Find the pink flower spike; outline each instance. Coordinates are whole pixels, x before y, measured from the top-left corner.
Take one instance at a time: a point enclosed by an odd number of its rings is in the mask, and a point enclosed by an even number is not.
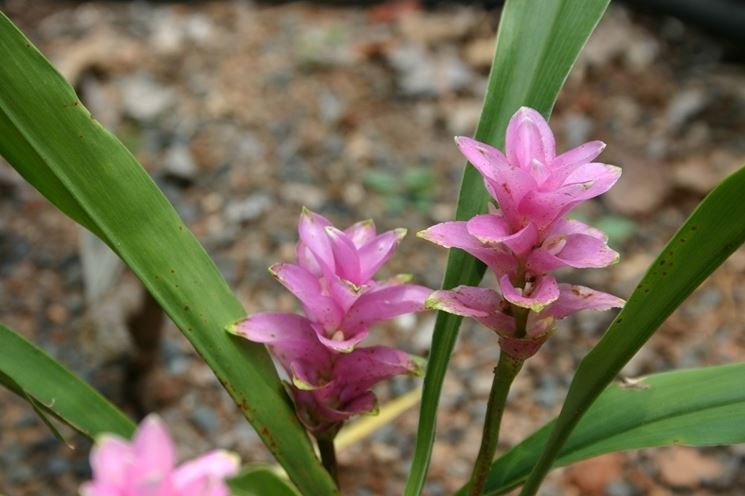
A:
[[[525,308],[529,308],[534,312],[539,312],[545,307],[557,300],[559,296],[559,288],[555,279],[549,275],[540,276],[534,283],[527,283],[526,288],[516,289],[512,284],[508,275],[503,275],[499,280],[500,287],[504,298],[514,305]]]
[[[624,300],[613,295],[582,286],[566,284],[559,284],[560,295],[556,302],[543,312],[546,316],[550,316],[560,320],[581,310],[591,310],[604,311],[613,308],[621,308],[626,304]]]
[[[229,491],[224,479],[237,473],[240,464],[237,456],[221,452],[219,457],[213,452],[186,463],[180,467],[175,467],[175,448],[172,440],[159,417],[151,415],[144,419],[138,428],[131,442],[112,435],[104,435],[98,439],[91,453],[91,463],[94,479],[81,485],[81,495],[86,496],[227,496]]]

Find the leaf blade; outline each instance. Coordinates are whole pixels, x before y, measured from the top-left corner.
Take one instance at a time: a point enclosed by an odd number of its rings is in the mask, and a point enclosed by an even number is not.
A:
[[[88,437],[93,438],[105,432],[111,432],[127,438],[135,431],[135,425],[127,416],[91,387],[42,350],[6,326],[0,325],[0,383],[21,397],[30,401],[33,408],[41,411],[39,413],[45,423],[50,421],[43,414],[53,415]],[[64,395],[59,393],[65,391]]]
[[[745,187],[745,166],[727,178],[703,200],[665,247],[647,272],[603,337],[581,362],[570,387],[556,425],[536,467],[526,483],[525,495],[535,491],[573,429],[592,403],[613,378],[651,336],[662,323],[705,278],[745,241],[745,224],[741,221],[745,216],[745,205],[741,200]]]
[[[635,387],[612,385],[603,392],[582,419],[563,448],[552,468],[563,466],[585,459],[612,452],[669,445],[705,446],[745,441],[745,424],[740,421],[745,412],[745,389],[740,387],[745,379],[745,364],[732,364],[685,370],[650,375]],[[487,481],[485,495],[502,494],[525,480],[554,424],[554,419],[498,459],[491,467]],[[466,488],[462,488],[455,494],[464,496]],[[699,391],[697,395],[690,394],[691,390]]]
[[[298,496],[298,492],[294,489],[288,481],[278,475],[271,466],[251,466],[244,469],[236,476],[228,480],[228,484],[230,488],[232,496],[262,496],[266,495],[281,496]]]
[[[246,315],[213,262],[196,239],[184,225],[169,202],[125,147],[111,134],[97,123],[79,101],[70,86],[4,14],[0,13],[0,88],[0,123],[15,130],[15,138],[24,141],[21,146],[0,138],[0,153],[43,194],[66,213],[103,238],[139,278],[216,374],[245,416],[297,485],[307,494],[336,494],[334,483],[322,468],[307,436],[285,394],[265,347],[226,335],[224,326]]]

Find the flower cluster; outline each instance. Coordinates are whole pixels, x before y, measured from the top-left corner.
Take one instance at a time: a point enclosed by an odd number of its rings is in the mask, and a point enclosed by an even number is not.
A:
[[[318,437],[333,437],[346,419],[352,415],[374,411],[377,399],[369,389],[378,382],[397,374],[420,372],[421,365],[406,353],[393,348],[377,347],[356,348],[367,335],[372,324],[407,313],[424,310],[424,303],[431,290],[421,286],[408,284],[405,275],[385,281],[372,280],[375,273],[390,257],[406,231],[399,229],[378,234],[372,221],[359,222],[343,231],[335,228],[326,218],[304,209],[299,222],[299,241],[296,251],[296,264],[280,263],[271,267],[270,272],[301,301],[305,316],[288,313],[257,313],[229,327],[229,331],[252,341],[266,344],[291,380],[289,388],[301,421]]]
[[[554,328],[555,321],[583,309],[603,310],[623,306],[624,302],[617,297],[581,286],[558,283],[550,272],[561,267],[588,268],[604,267],[618,261],[618,254],[607,246],[607,238],[602,232],[576,220],[568,220],[563,216],[580,203],[606,192],[620,178],[621,168],[592,161],[602,152],[605,145],[599,141],[592,141],[557,156],[554,137],[545,119],[535,110],[523,106],[512,118],[507,129],[504,154],[495,148],[466,137],[455,138],[460,151],[483,176],[486,189],[499,206],[464,222],[444,222],[421,232],[419,236],[442,246],[462,249],[485,263],[498,279],[499,290],[463,286],[433,293],[427,301],[428,307],[473,318],[499,334],[502,349],[511,356],[524,359],[536,352]]]
[[[152,414],[142,421],[131,442],[114,435],[107,434],[99,438],[91,453],[90,460],[93,472],[93,480],[86,483],[81,487],[81,495],[86,496],[228,496],[230,492],[224,478],[237,474],[239,467],[238,456],[225,451],[213,451],[176,467],[176,457],[174,443],[159,417]]]

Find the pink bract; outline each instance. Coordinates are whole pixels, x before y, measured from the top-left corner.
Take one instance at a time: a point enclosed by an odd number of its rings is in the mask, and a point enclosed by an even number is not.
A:
[[[236,474],[239,468],[238,456],[222,450],[212,451],[177,467],[175,445],[158,415],[150,415],[142,421],[131,441],[109,434],[99,437],[90,455],[93,479],[81,486],[81,495],[86,496],[226,496],[230,494],[225,479]]]
[[[271,266],[270,271],[302,304],[304,316],[288,313],[256,313],[228,327],[228,331],[252,341],[265,344],[280,364],[289,381],[288,388],[301,421],[318,437],[332,437],[347,418],[353,415],[374,411],[376,406],[375,395],[369,390],[373,385],[394,375],[421,373],[421,363],[402,351],[384,347],[357,348],[375,323],[407,313],[425,310],[425,298],[432,292],[428,288],[407,283],[408,278],[402,275],[382,282],[372,279],[377,270],[388,260],[405,234],[405,229],[397,229],[378,234],[372,221],[359,222],[344,230],[337,229],[323,216],[304,209],[299,222],[299,240],[296,250],[296,263],[281,263]]]
[[[583,309],[605,309],[624,306],[623,299],[587,288],[559,284],[550,272],[562,267],[585,268],[605,267],[618,261],[618,254],[607,246],[607,238],[602,232],[578,221],[563,218],[569,211],[580,203],[606,192],[620,178],[621,168],[594,161],[606,146],[602,142],[592,141],[557,156],[554,137],[545,119],[535,110],[523,106],[511,119],[506,132],[505,153],[491,146],[466,137],[457,137],[456,142],[461,152],[483,176],[485,187],[499,207],[465,221],[447,222],[435,225],[419,233],[420,237],[445,247],[462,249],[486,264],[498,277],[498,291],[461,287],[448,291],[437,291],[427,299],[428,306],[460,315],[473,317],[500,335],[503,350],[524,359],[534,353],[553,329],[554,321]],[[522,324],[526,329],[516,329],[515,318],[522,308],[530,312]]]

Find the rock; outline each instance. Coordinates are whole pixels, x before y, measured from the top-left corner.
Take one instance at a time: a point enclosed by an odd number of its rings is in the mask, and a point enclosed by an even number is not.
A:
[[[482,110],[482,105],[481,101],[475,101],[469,100],[467,101],[458,101],[457,105],[450,106],[446,111],[446,115],[448,130],[454,135],[463,135],[472,136],[475,132]]]
[[[583,461],[572,465],[566,469],[566,478],[573,485],[577,487],[582,495],[590,496],[595,495],[606,495],[606,488],[613,482],[623,479],[623,466],[625,458],[622,453],[612,453],[606,455]]]
[[[627,215],[633,215],[652,214],[667,198],[668,194],[672,189],[672,183],[663,168],[663,164],[637,155],[627,155],[616,164],[622,167],[623,173],[616,185],[604,197],[615,212]]]
[[[562,127],[567,148],[573,148],[586,142],[590,141],[593,128],[593,121],[585,115],[570,113],[564,117],[561,128]]]
[[[144,72],[122,78],[119,82],[122,97],[123,109],[130,117],[142,121],[151,121],[172,107],[175,102],[175,94],[173,90],[163,86],[155,81]]]
[[[467,63],[478,69],[489,69],[492,63],[495,50],[495,37],[490,37],[488,38],[482,38],[471,41],[464,47],[464,57]]]
[[[660,476],[666,483],[676,487],[688,487],[695,488],[703,482],[721,477],[725,473],[726,469],[722,464],[713,458],[703,454],[696,449],[683,447],[673,447],[661,451],[657,459]]]
[[[455,11],[443,11],[435,13],[404,15],[399,18],[399,28],[406,39],[410,39],[420,43],[433,45],[440,44],[445,41],[452,41],[463,37],[471,31],[479,21],[479,17],[474,10],[466,9],[459,9]]]
[[[234,223],[239,223],[248,222],[256,219],[271,208],[274,202],[272,197],[265,193],[257,193],[249,196],[243,200],[229,203],[226,208],[226,216],[228,221]]]
[[[467,88],[474,78],[470,68],[463,63],[455,51],[451,49],[444,49],[434,53],[421,44],[408,43],[391,50],[387,58],[398,74],[398,85],[404,95],[411,96],[436,96]]]
[[[690,119],[702,111],[707,106],[711,99],[711,95],[700,88],[691,88],[684,91],[676,92],[668,104],[665,116],[666,123],[671,133],[679,130],[690,121]]]
[[[166,153],[164,159],[164,171],[168,177],[176,179],[185,183],[191,183],[196,179],[198,172],[198,168],[193,156],[188,146],[184,144],[177,144],[169,148]]]

